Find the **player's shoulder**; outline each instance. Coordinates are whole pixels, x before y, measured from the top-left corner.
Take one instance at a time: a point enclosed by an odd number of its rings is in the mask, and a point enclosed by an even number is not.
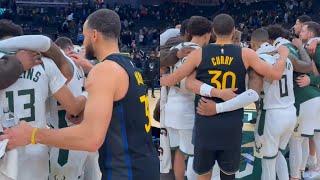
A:
[[[242,57],[248,57],[254,55],[252,54],[256,54],[256,52],[252,49],[244,47],[241,48]]]
[[[99,63],[93,67],[89,74],[89,75],[92,74],[109,75],[112,73],[115,73],[120,70],[124,70],[124,68],[118,63],[114,61],[106,59],[105,61]]]
[[[42,57],[41,59],[44,65],[49,67],[53,66],[57,66],[56,65],[52,59],[46,57]]]

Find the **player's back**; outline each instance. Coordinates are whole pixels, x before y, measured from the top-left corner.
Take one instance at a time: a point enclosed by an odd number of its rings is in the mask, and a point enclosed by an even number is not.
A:
[[[263,86],[264,96],[263,101],[264,107],[262,108],[266,110],[268,109],[272,109],[285,108],[289,107],[295,103],[295,98],[293,90],[293,67],[291,62],[288,58],[286,61],[286,66],[282,76],[281,80],[271,80],[264,78]],[[279,54],[272,55],[266,54],[260,54],[259,57],[267,62],[267,63],[272,65],[276,63],[277,59],[279,59]]]
[[[128,90],[124,98],[113,103],[113,110],[111,119],[103,145],[99,148],[99,162],[101,171],[103,175],[102,179],[107,180],[114,179],[121,180],[134,179],[132,180],[153,179],[159,179],[160,175],[159,168],[159,159],[154,145],[152,141],[151,130],[151,121],[149,111],[149,107],[148,98],[145,93],[147,87],[143,84],[143,80],[139,71],[132,63],[129,57],[118,54],[112,54],[105,58],[109,61],[112,61],[120,65],[127,73],[129,77],[129,85]]]
[[[239,94],[245,91],[245,79],[247,71],[242,59],[242,48],[231,44],[220,45],[210,44],[202,48],[202,60],[198,67],[196,74],[197,79],[218,89],[235,88],[239,89],[235,92]],[[239,135],[242,131],[243,109],[233,111],[212,116],[202,116],[196,113],[195,129],[194,133],[196,137],[195,146],[201,146],[207,148],[219,150],[220,149],[232,149],[240,146],[241,138]],[[223,102],[223,100],[218,98],[210,98],[218,103]],[[196,96],[195,105],[197,106],[200,96]],[[198,127],[201,131],[197,131]],[[223,136],[223,141],[220,137]]]
[[[84,164],[86,160],[88,152],[82,151],[69,150],[59,149],[51,146],[50,155],[50,175],[49,179],[54,180],[57,178],[75,179],[75,178],[79,179],[83,179],[84,168]],[[56,129],[64,128],[73,125],[68,119],[66,115],[66,111],[62,107],[60,103],[52,96],[48,100],[49,107],[48,109],[49,111],[47,120],[50,127]],[[72,65],[73,71],[73,75],[72,79],[68,82],[67,87],[75,97],[79,96],[83,92],[84,88],[83,89],[84,83],[84,73],[82,69],[77,67],[73,61],[67,57],[67,58]]]
[[[0,103],[2,107],[9,107],[10,111],[14,112],[18,119],[19,120],[24,120],[34,127],[42,128],[46,128],[46,101],[49,95],[56,92],[63,86],[65,79],[59,82],[55,80],[54,73],[60,72],[52,60],[46,58],[42,58],[43,64],[38,65],[27,71],[25,71],[15,83],[6,89],[0,91]],[[42,180],[48,178],[49,170],[49,150],[47,146],[40,144],[36,144],[34,145],[28,145],[18,149],[18,176],[17,180]],[[2,111],[0,111],[0,116],[2,116]]]

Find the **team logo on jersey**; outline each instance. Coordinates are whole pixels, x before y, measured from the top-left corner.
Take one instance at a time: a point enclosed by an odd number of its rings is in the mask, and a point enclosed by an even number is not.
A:
[[[297,123],[294,129],[294,132],[298,132],[299,124],[300,123]]]
[[[166,136],[167,136],[167,129],[165,128],[161,128],[160,134]]]
[[[163,149],[164,148],[160,147],[158,149],[159,156],[163,156]]]
[[[256,141],[255,143],[255,146],[257,154],[258,153],[260,153],[260,151],[263,146],[263,145],[264,144],[260,143],[259,147]]]
[[[225,49],[221,48],[221,54],[224,54],[224,50]]]
[[[66,177],[64,176],[60,177],[62,176],[56,175],[54,176],[54,180],[66,180]]]

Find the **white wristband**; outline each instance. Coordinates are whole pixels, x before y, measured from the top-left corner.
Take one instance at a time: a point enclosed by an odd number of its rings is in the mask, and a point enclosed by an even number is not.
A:
[[[88,92],[85,91],[81,93],[81,96],[83,96],[87,98],[88,96]]]
[[[207,97],[211,97],[211,91],[214,87],[211,86],[205,83],[203,83],[200,88],[200,95],[203,96]]]

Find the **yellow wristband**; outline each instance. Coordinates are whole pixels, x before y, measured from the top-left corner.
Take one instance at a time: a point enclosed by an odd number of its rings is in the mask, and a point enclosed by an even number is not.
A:
[[[38,129],[39,128],[34,128],[32,133],[31,140],[31,144],[36,144],[35,140],[35,136]]]

